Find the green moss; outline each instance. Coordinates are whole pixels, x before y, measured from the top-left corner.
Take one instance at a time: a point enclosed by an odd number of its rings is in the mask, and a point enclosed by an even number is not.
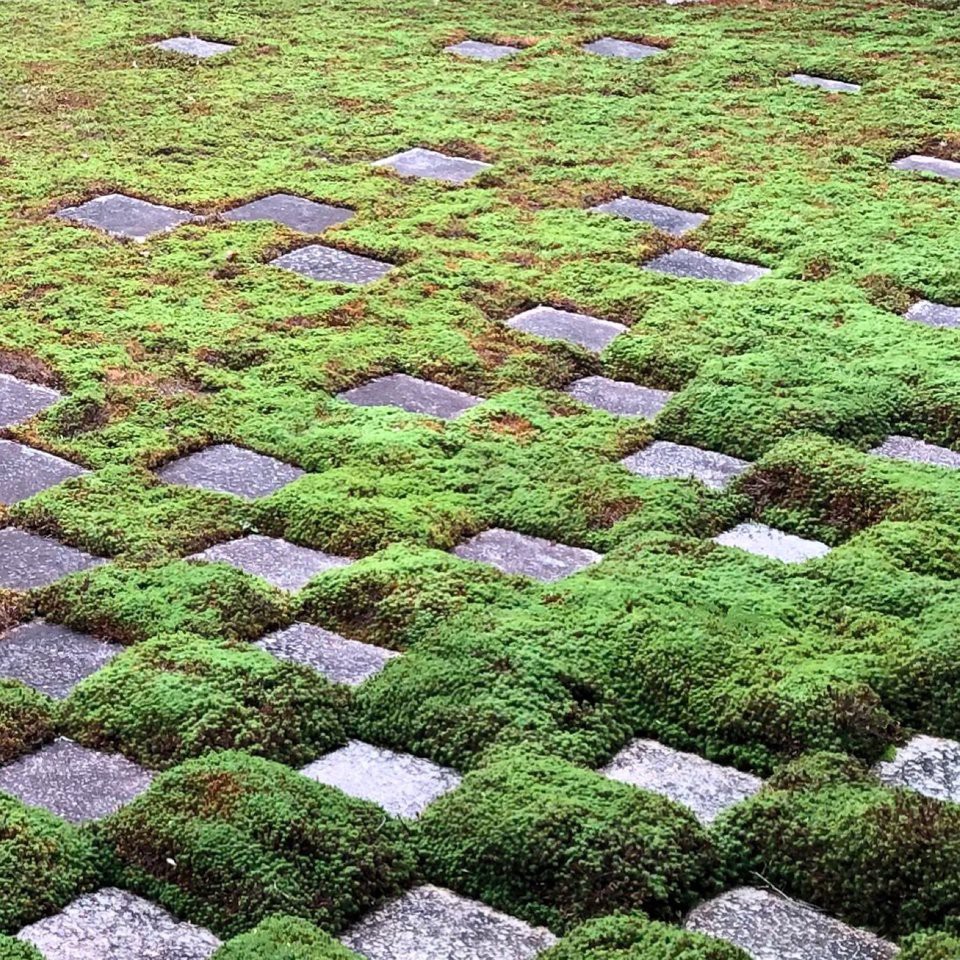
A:
[[[43,955],[34,947],[30,944],[7,936],[0,935],[0,960],[43,960]]]
[[[905,938],[901,943],[901,949],[898,955],[899,960],[957,960],[960,956],[960,939],[956,938],[944,933],[933,933],[925,934],[921,933]]]
[[[270,917],[258,924],[254,929],[231,940],[218,950],[214,956],[216,960],[358,960],[358,955],[344,947],[336,940],[310,923],[293,917]]]
[[[0,678],[0,764],[6,763],[20,755],[34,749],[54,737],[56,729],[55,707],[49,698],[16,680]]]

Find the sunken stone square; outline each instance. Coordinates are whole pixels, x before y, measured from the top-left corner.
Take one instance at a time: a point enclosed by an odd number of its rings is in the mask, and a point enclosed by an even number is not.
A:
[[[898,748],[892,760],[878,763],[874,770],[881,781],[892,786],[906,787],[938,800],[960,803],[960,743],[953,740],[925,735],[916,735],[905,745]]]
[[[557,339],[572,343],[592,352],[600,353],[618,336],[629,329],[622,324],[596,318],[583,314],[541,305],[518,314],[508,320],[507,325],[514,329],[548,339]]]
[[[316,202],[300,197],[282,193],[278,193],[251,202],[223,213],[222,218],[233,221],[275,221],[301,233],[318,234],[331,227],[349,220],[353,215],[353,211],[343,208]]]
[[[491,164],[459,157],[452,157],[436,151],[420,148],[414,148],[373,162],[373,166],[390,168],[403,177],[431,179],[456,184],[463,184],[485,170],[490,168]]]
[[[311,280],[361,285],[371,283],[383,278],[395,267],[391,264],[322,245],[311,245],[294,250],[271,261],[271,265],[301,275]]]
[[[933,174],[946,179],[955,180],[960,179],[960,162],[953,161],[922,155],[911,155],[895,161],[891,166],[895,169],[901,171],[909,171]]]
[[[9,375],[0,373],[0,428],[12,426],[27,420],[56,403],[61,397],[59,392],[50,388],[28,383]]]
[[[67,575],[99,565],[107,561],[47,538],[14,528],[0,529],[0,587],[16,590],[27,590],[48,585]]]
[[[469,409],[481,403],[482,399],[448,387],[403,374],[393,374],[376,379],[338,395],[340,399],[358,406],[377,406],[397,407],[411,413],[427,415],[443,419],[453,419]]]
[[[646,223],[665,233],[675,236],[680,236],[700,226],[709,219],[707,214],[692,212],[649,201],[637,199],[627,196],[623,196],[613,200],[590,208],[591,212],[611,214],[631,220]]]
[[[791,74],[789,78],[793,83],[802,86],[816,88],[832,93],[859,93],[861,89],[860,85],[801,73]]]
[[[426,885],[413,889],[399,899],[383,906],[357,923],[341,937],[343,943],[370,960],[531,960],[556,942],[556,937],[547,929],[534,927],[482,904],[437,887]]]
[[[637,416],[653,418],[663,409],[673,396],[672,392],[645,387],[629,382],[617,381],[601,376],[589,376],[576,381],[567,388],[567,393],[573,397],[590,406],[619,416]]]
[[[0,440],[0,503],[11,505],[43,491],[67,479],[82,475],[86,471],[74,464],[55,456],[12,441]]]
[[[769,268],[709,255],[685,248],[681,248],[653,259],[644,265],[647,270],[675,277],[702,280],[711,280],[738,284],[752,282],[770,273]]]
[[[234,45],[204,40],[193,36],[178,36],[157,42],[153,45],[162,50],[169,52],[201,59],[205,59],[226,53],[234,49]]]
[[[666,441],[657,441],[620,461],[630,472],[645,477],[660,479],[694,479],[713,489],[723,489],[734,479],[750,467],[748,462],[716,452]]]
[[[183,223],[196,219],[193,215],[185,211],[120,194],[111,194],[93,199],[79,206],[62,209],[57,213],[58,217],[106,232],[110,236],[142,242],[154,235],[166,232]]]
[[[920,300],[911,306],[905,315],[907,319],[930,327],[951,328],[960,328],[960,307],[946,305],[924,300]]]
[[[513,46],[473,40],[466,40],[459,43],[450,45],[444,48],[446,52],[454,54],[461,57],[487,61],[494,61],[509,57],[519,52],[519,48]]]
[[[666,52],[663,48],[610,37],[605,37],[584,45],[583,49],[588,52],[608,57],[638,60]]]
[[[559,544],[546,539],[499,528],[494,528],[481,533],[455,548],[453,552],[460,558],[490,565],[508,574],[525,576],[545,582],[552,582],[564,578],[601,561],[602,555],[591,550]]]
[[[887,438],[884,443],[868,451],[877,456],[898,460],[954,469],[960,468],[960,452],[955,451],[906,436],[892,435]]]
[[[219,444],[175,460],[157,471],[157,477],[168,483],[234,495],[250,501],[273,493],[304,475],[303,470],[270,457],[230,444]]]
[[[714,542],[722,546],[733,547],[753,554],[787,563],[802,563],[812,559],[826,555],[830,549],[827,545],[818,541],[806,539],[780,531],[761,523],[747,522],[738,525],[714,538]]]

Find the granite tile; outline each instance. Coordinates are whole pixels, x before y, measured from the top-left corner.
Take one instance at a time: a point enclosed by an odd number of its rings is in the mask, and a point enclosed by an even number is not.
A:
[[[485,170],[491,168],[491,164],[464,158],[450,156],[431,150],[420,148],[414,148],[373,162],[373,166],[390,168],[400,175],[406,177],[431,179],[456,184],[463,184]]]
[[[13,441],[0,440],[0,503],[10,505],[35,495],[70,478],[82,475],[86,472],[83,468],[60,458]]]
[[[334,248],[318,245],[311,245],[299,248],[270,261],[271,265],[317,281],[364,285],[381,279],[394,269],[394,265]]]
[[[201,59],[205,59],[223,54],[233,50],[235,45],[209,41],[191,36],[179,36],[156,42],[153,46],[165,51]]]
[[[604,56],[634,60],[644,59],[665,52],[664,48],[609,37],[605,37],[583,45],[583,49],[588,52]]]
[[[545,582],[551,582],[564,578],[601,561],[603,555],[591,550],[559,544],[546,539],[498,528],[492,528],[481,533],[456,547],[453,552],[460,558],[491,565],[505,573],[526,576]]]
[[[27,590],[48,585],[67,575],[99,565],[107,561],[62,544],[55,540],[39,536],[11,527],[0,529],[0,587],[15,590]]]
[[[751,282],[768,274],[771,270],[759,266],[704,254],[698,251],[683,248],[662,255],[644,264],[645,269],[679,278],[720,281],[738,284]]]
[[[871,454],[885,458],[954,469],[960,468],[960,452],[955,451],[906,436],[891,435],[880,445],[870,450]]]
[[[28,383],[6,374],[0,374],[0,428],[12,426],[23,422],[40,413],[58,401],[62,397],[59,392],[50,388]]]
[[[924,300],[920,300],[911,306],[905,315],[907,319],[932,327],[951,328],[960,328],[960,307],[946,305]]]
[[[588,376],[575,382],[568,387],[566,392],[575,398],[590,406],[619,416],[640,416],[653,419],[674,396],[672,392],[645,387],[629,382],[617,381],[600,376]]]
[[[714,489],[723,489],[734,479],[750,467],[749,462],[715,452],[665,441],[657,441],[620,461],[630,472],[645,477],[661,479],[695,479]]]
[[[151,203],[140,199],[119,194],[110,194],[93,199],[79,206],[65,208],[56,213],[57,217],[100,230],[113,237],[129,239],[141,242],[154,235],[170,231],[178,225],[198,219],[188,212],[167,206]]]
[[[715,543],[724,546],[737,548],[753,554],[787,563],[802,563],[814,558],[825,556],[831,549],[824,543],[788,534],[761,523],[745,522],[713,538]]]
[[[680,236],[700,226],[710,218],[707,214],[687,211],[669,206],[626,196],[622,196],[611,201],[589,208],[591,212],[605,213],[648,224],[663,232],[673,236]]]
[[[230,444],[217,444],[171,462],[157,470],[157,476],[166,483],[235,495],[247,500],[252,500],[272,494],[305,474],[303,470],[273,458]]]
[[[542,305],[519,313],[505,322],[511,328],[548,339],[558,339],[580,346],[589,351],[599,353],[628,328],[622,324],[596,318],[584,314],[566,311]]]
[[[334,206],[283,193],[278,193],[251,202],[222,213],[222,218],[233,221],[274,221],[297,231],[308,234],[318,234],[332,226],[345,222],[353,217],[353,210]]]
[[[895,161],[891,166],[897,170],[929,173],[950,180],[960,179],[960,162],[953,161],[927,156],[914,154]]]
[[[960,743],[954,740],[918,734],[897,750],[893,760],[878,763],[874,770],[881,781],[892,786],[906,787],[938,800],[960,803]]]
[[[462,57],[487,61],[494,61],[509,57],[519,52],[519,48],[513,46],[473,40],[466,40],[459,43],[450,45],[444,48],[446,52]]]
[[[801,73],[790,74],[789,79],[796,84],[801,86],[818,88],[831,93],[859,93],[861,89],[860,85]]]
[[[453,419],[469,409],[483,402],[481,398],[438,384],[402,374],[394,374],[376,379],[338,395],[340,399],[358,406],[387,406],[400,408],[408,412],[432,416],[443,419]]]

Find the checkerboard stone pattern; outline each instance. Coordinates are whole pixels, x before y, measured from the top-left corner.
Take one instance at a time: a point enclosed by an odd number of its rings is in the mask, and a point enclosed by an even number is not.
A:
[[[466,40],[459,43],[446,46],[445,51],[461,57],[486,61],[495,61],[509,57],[519,52],[519,48],[513,46],[473,40]]]
[[[648,262],[644,265],[647,270],[679,278],[720,281],[737,284],[752,282],[770,273],[768,268],[714,256],[709,256],[698,251],[682,248],[662,255]]]
[[[609,214],[635,221],[646,223],[665,233],[675,236],[680,236],[700,226],[709,219],[709,215],[684,210],[669,206],[625,196],[589,208],[591,212]]]
[[[573,383],[567,389],[568,394],[590,406],[620,416],[637,416],[652,418],[658,414],[674,395],[672,392],[645,387],[629,382],[617,381],[601,376],[588,376]]]
[[[67,575],[99,565],[106,561],[48,538],[42,537],[11,527],[0,529],[0,588],[27,590],[48,585]]]
[[[309,245],[292,251],[271,261],[271,265],[317,281],[362,285],[380,280],[395,268],[391,264],[322,245]]]
[[[67,479],[81,475],[86,472],[83,468],[60,458],[13,441],[0,440],[0,503],[11,505],[43,491]]]
[[[462,779],[455,771],[428,760],[378,747],[359,741],[350,741],[346,746],[322,757],[303,768],[302,773],[312,780],[334,787],[351,796],[376,803],[393,816],[414,820],[435,800],[457,787]]]
[[[906,787],[938,800],[960,803],[960,743],[953,740],[919,734],[897,750],[892,760],[878,763],[875,768],[875,773],[881,781],[892,786]]]
[[[469,409],[481,403],[483,399],[448,387],[404,374],[392,374],[374,380],[338,395],[340,399],[358,406],[384,406],[397,407],[411,413],[427,415],[443,419],[453,419]]]
[[[895,170],[929,173],[946,179],[955,180],[960,179],[960,162],[953,161],[922,155],[914,154],[895,161],[892,165]]]
[[[414,148],[373,162],[373,166],[390,168],[400,175],[406,177],[431,179],[459,185],[466,182],[485,170],[491,168],[491,164],[464,158],[449,156],[436,151],[420,148]]]
[[[141,242],[156,234],[167,232],[179,225],[196,219],[193,215],[185,211],[120,194],[111,194],[93,199],[79,206],[65,208],[56,213],[57,217],[101,230],[111,236]]]
[[[594,353],[600,353],[618,336],[627,331],[627,327],[619,323],[600,319],[583,314],[541,305],[518,314],[506,321],[507,325],[513,329],[544,338],[561,340],[574,344]]]
[[[427,885],[415,888],[400,898],[381,907],[348,930],[341,938],[344,944],[370,960],[530,960],[557,942],[555,936],[546,929],[533,927],[522,921],[441,888]]]
[[[55,699],[65,698],[79,682],[102,667],[123,649],[119,645],[105,642],[57,624],[36,620],[9,630],[0,637],[0,678],[16,679]]]
[[[960,328],[960,307],[941,304],[925,300],[920,300],[909,308],[905,315],[907,319],[930,327],[949,328]]]
[[[49,960],[207,960],[222,942],[206,929],[176,919],[163,909],[127,891],[108,887],[77,898],[61,912],[26,927],[17,935],[19,939],[33,945]]]
[[[955,469],[960,468],[960,452],[958,452],[906,436],[892,435],[887,438],[884,443],[870,450],[872,454],[886,458]]]
[[[86,748],[70,740],[61,738],[0,768],[0,790],[12,794],[29,806],[41,807],[75,824],[100,819],[130,802],[150,785],[153,774],[119,754],[110,754]]]
[[[588,52],[608,57],[635,60],[643,59],[665,52],[663,48],[610,37],[605,37],[583,45],[583,49]]]
[[[859,93],[861,89],[860,85],[801,73],[791,74],[789,78],[793,83],[801,86],[817,88],[832,93]]]
[[[786,563],[802,563],[808,560],[824,556],[831,550],[826,544],[785,533],[762,523],[745,522],[713,538],[715,543],[724,546],[737,548],[756,555]]]
[[[505,573],[530,577],[545,582],[552,582],[564,578],[601,561],[602,555],[592,550],[559,544],[546,539],[499,528],[493,528],[477,535],[455,548],[454,554],[463,559],[484,563],[495,567]]]
[[[273,493],[304,475],[303,470],[273,458],[230,444],[218,444],[173,461],[157,471],[157,475],[163,482],[221,493],[228,493],[250,501]]]
[[[234,45],[204,40],[193,36],[179,36],[160,41],[152,45],[162,50],[199,59],[205,59],[226,53],[234,49]]]
[[[308,234],[318,234],[330,227],[348,221],[353,215],[353,211],[343,208],[320,203],[296,196],[282,193],[278,193],[251,202],[225,212],[221,217],[233,221],[273,221],[284,225],[296,231]]]
[[[289,627],[266,636],[255,645],[281,659],[308,666],[322,674],[332,682],[356,686],[378,673],[390,660],[400,656],[396,652],[372,645],[348,639],[325,629],[306,623],[295,623]]]
[[[898,950],[894,945],[866,931],[851,927],[801,902],[787,899],[769,891],[748,887],[741,887],[727,892],[716,898],[700,905],[690,913],[685,924],[688,929],[726,940],[740,947],[755,960],[859,960],[891,960]]]
[[[713,489],[723,489],[734,479],[750,467],[748,462],[716,452],[666,441],[657,441],[620,461],[630,472],[644,477],[660,479],[694,479]]]
[[[56,403],[62,397],[59,392],[50,388],[25,382],[7,374],[0,374],[0,429],[22,423]]]

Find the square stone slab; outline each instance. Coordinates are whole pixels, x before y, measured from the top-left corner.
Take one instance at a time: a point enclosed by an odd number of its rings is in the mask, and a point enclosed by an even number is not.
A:
[[[0,440],[0,503],[10,505],[30,497],[71,477],[79,476],[87,471],[72,463],[52,455],[12,441]]]
[[[909,788],[927,796],[943,801],[960,802],[960,745],[957,741],[919,734],[897,750],[893,760],[878,763],[873,770],[881,781],[892,786]]]
[[[617,754],[601,773],[611,779],[666,796],[690,808],[703,823],[710,823],[725,809],[755,794],[764,785],[761,779],[733,768],[719,765],[694,754],[678,751],[654,741],[639,739],[634,741]]]
[[[960,328],[960,307],[946,305],[924,300],[920,300],[909,308],[905,316],[909,320],[933,327],[952,328]]]
[[[444,889],[426,885],[412,890],[400,898],[381,907],[350,928],[341,938],[344,944],[370,960],[530,960],[557,942],[556,937],[545,928],[537,928],[476,901],[467,899]]]
[[[0,429],[24,422],[54,404],[61,398],[61,394],[53,389],[25,382],[7,374],[0,374]]]
[[[273,458],[230,444],[218,444],[173,461],[157,471],[157,476],[164,482],[216,492],[232,494],[247,500],[253,500],[273,493],[304,475],[303,470]]]
[[[526,576],[545,582],[551,582],[564,578],[601,561],[604,556],[592,550],[563,545],[549,540],[499,528],[493,528],[479,534],[455,548],[453,552],[457,557],[491,565],[505,573]]]
[[[26,590],[48,585],[67,575],[105,563],[105,560],[62,544],[55,540],[39,536],[11,527],[0,529],[0,587],[17,590]]]
[[[444,47],[445,51],[462,57],[487,61],[496,61],[513,55],[519,52],[519,48],[513,46],[472,40],[466,40],[459,43]]]
[[[152,773],[120,755],[91,750],[65,738],[61,738],[28,755],[0,768],[0,789],[17,797],[27,805],[43,808],[73,823],[80,823],[102,818],[130,802],[150,785]]]
[[[461,778],[454,770],[440,766],[428,760],[382,748],[354,740],[342,748],[324,756],[303,768],[302,773],[312,780],[334,787],[351,796],[376,803],[392,815],[409,819],[417,818],[430,803],[459,785]]]
[[[349,284],[367,284],[381,279],[394,269],[394,265],[322,245],[311,245],[294,250],[271,261],[272,266],[296,273],[313,280]]]
[[[960,452],[955,451],[906,436],[892,435],[887,438],[883,444],[870,450],[872,454],[886,458],[955,469],[960,468]]]
[[[740,284],[756,280],[771,272],[768,268],[704,254],[698,251],[683,248],[660,256],[645,264],[645,269],[680,278],[711,280]]]
[[[56,213],[57,217],[101,230],[113,237],[130,239],[141,242],[153,235],[171,230],[182,223],[195,220],[193,215],[185,211],[119,194],[111,194],[93,199],[77,207],[64,208]]]
[[[422,380],[405,374],[394,374],[377,379],[337,395],[341,399],[358,406],[381,406],[398,407],[408,412],[427,415],[444,419],[453,419],[469,409],[483,402],[481,398],[431,382]]]
[[[635,199],[627,196],[622,196],[611,201],[589,208],[591,212],[605,213],[652,225],[657,229],[673,236],[680,236],[700,226],[709,219],[708,215],[684,210],[644,200]]]
[[[588,315],[558,309],[541,305],[518,314],[506,321],[507,325],[511,328],[548,339],[557,339],[572,343],[594,353],[600,353],[618,336],[627,331],[627,327],[619,323],[595,318]]]
[[[858,93],[862,90],[860,85],[799,73],[790,75],[789,79],[796,84],[801,86],[818,88],[833,93]]]
[[[620,461],[630,472],[645,477],[661,479],[696,479],[712,489],[723,489],[736,477],[749,468],[750,464],[746,461],[715,452],[667,441],[657,441]]]
[[[902,171],[912,171],[929,173],[948,179],[960,179],[960,162],[951,161],[922,155],[912,155],[893,162],[892,168]]]
[[[463,184],[484,170],[489,169],[491,164],[464,158],[453,157],[431,150],[420,148],[414,148],[373,162],[373,166],[390,168],[400,175],[406,177],[423,178],[458,184]]]
[[[617,381],[600,376],[588,376],[573,383],[566,389],[568,394],[592,407],[617,415],[626,416],[641,416],[653,419],[675,394],[671,392],[645,387],[629,382]]]
[[[713,538],[714,542],[723,546],[734,547],[756,555],[789,563],[801,563],[827,554],[831,549],[824,543],[788,534],[761,523],[745,522]]]
[[[802,902],[786,899],[766,890],[741,886],[697,907],[688,915],[685,928],[728,941],[741,948],[755,960],[882,960],[891,960],[898,950],[894,945],[866,931],[851,927]]]
[[[298,546],[281,539],[259,535],[250,535],[243,538],[216,545],[187,558],[191,560],[226,563],[248,574],[260,577],[279,589],[291,592],[298,591],[315,576],[324,571],[345,566],[351,563],[352,559],[328,554],[319,550]]]
[[[354,216],[353,211],[287,194],[279,193],[262,198],[225,212],[222,218],[234,221],[275,221],[301,233],[318,234],[330,227],[345,222]]]
[[[604,56],[637,60],[666,52],[663,48],[609,37],[605,37],[583,45],[583,49],[588,52]]]
[[[55,699],[65,698],[79,682],[107,663],[123,649],[120,645],[105,642],[60,625],[37,620],[17,627],[0,636],[0,678],[16,679]]]
[[[234,49],[234,45],[203,40],[199,38],[190,36],[180,36],[160,41],[152,45],[166,51],[202,59],[208,58],[226,53]]]
[[[322,674],[332,682],[355,686],[360,684],[382,670],[388,661],[399,656],[396,652],[373,645],[351,640],[319,627],[306,623],[296,623],[289,627],[266,636],[257,642],[257,646],[281,659],[308,666]]]
[[[160,907],[126,891],[109,887],[77,898],[61,912],[24,928],[16,937],[34,945],[49,960],[205,960],[217,950],[222,942],[206,929],[176,919]]]

